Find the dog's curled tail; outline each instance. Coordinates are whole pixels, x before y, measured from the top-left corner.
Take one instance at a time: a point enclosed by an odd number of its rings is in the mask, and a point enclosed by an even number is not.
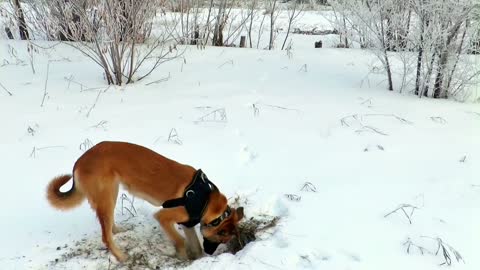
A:
[[[60,191],[60,188],[69,181],[73,176],[69,174],[64,174],[66,175],[61,175],[56,177],[51,181],[47,187],[47,199],[52,206],[60,210],[68,210],[77,206],[86,198],[82,192],[75,188],[75,183],[74,179],[71,189],[65,192]]]

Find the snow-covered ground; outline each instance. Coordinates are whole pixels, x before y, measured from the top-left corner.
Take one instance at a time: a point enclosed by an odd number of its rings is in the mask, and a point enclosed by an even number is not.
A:
[[[440,238],[451,260],[451,269],[480,269],[480,172],[475,164],[480,164],[480,105],[427,99],[386,91],[384,76],[368,72],[376,58],[364,50],[313,49],[312,41],[318,37],[293,35],[294,49],[289,57],[286,52],[228,48],[187,48],[184,57],[164,64],[144,81],[122,87],[106,87],[99,68],[70,47],[59,45],[36,54],[34,60],[36,74],[32,74],[25,42],[0,40],[0,82],[13,96],[0,89],[0,185],[0,198],[3,206],[0,212],[0,269],[106,269],[121,268],[104,249],[97,220],[87,204],[68,212],[59,212],[50,207],[45,198],[46,184],[57,174],[70,172],[75,161],[89,146],[104,140],[122,140],[144,145],[166,156],[202,169],[232,201],[238,196],[245,208],[247,218],[265,215],[281,217],[278,225],[235,255],[227,253],[207,256],[192,263],[180,263],[167,257],[174,250],[152,217],[155,208],[144,201],[119,200],[116,218],[132,230],[114,237],[122,248],[136,254],[158,252],[158,259],[149,258],[152,266],[197,269],[399,269],[441,269],[445,260],[442,249],[436,254]],[[138,211],[134,217],[121,206],[126,207]],[[173,128],[179,136],[169,140]],[[464,260],[455,259],[455,249]],[[47,94],[42,108],[41,104],[45,90]],[[150,84],[163,78],[169,79]]]

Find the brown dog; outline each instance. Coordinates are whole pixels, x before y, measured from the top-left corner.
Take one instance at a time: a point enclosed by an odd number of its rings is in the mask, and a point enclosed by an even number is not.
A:
[[[125,261],[127,257],[116,245],[112,236],[119,231],[114,222],[114,212],[120,184],[133,195],[141,198],[156,206],[164,207],[153,215],[158,221],[174,244],[179,258],[199,258],[202,254],[202,250],[194,228],[196,224],[201,223],[201,232],[204,238],[204,246],[205,252],[212,254],[220,243],[224,243],[230,240],[237,232],[237,224],[243,217],[243,208],[230,209],[226,198],[201,170],[196,170],[190,166],[178,163],[142,146],[123,142],[101,142],[87,151],[78,159],[73,168],[73,186],[68,192],[61,192],[60,188],[71,179],[72,175],[62,175],[53,179],[47,187],[47,198],[51,205],[58,209],[65,210],[72,208],[78,205],[86,198],[97,214],[102,230],[102,240],[119,262]],[[175,228],[175,223],[183,225],[187,243]]]

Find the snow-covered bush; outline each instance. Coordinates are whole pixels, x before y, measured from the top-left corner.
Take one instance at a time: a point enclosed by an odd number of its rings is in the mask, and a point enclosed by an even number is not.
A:
[[[471,86],[478,81],[480,69],[470,54],[478,39],[478,12],[479,4],[471,0],[447,0],[443,1],[429,0],[408,0],[404,1],[388,0],[381,1],[375,0],[330,0],[335,15],[332,21],[341,34],[344,47],[350,47],[356,44],[363,48],[369,49],[376,53],[386,72],[388,81],[388,90],[394,90],[394,79],[392,75],[392,58],[399,60],[404,64],[401,88],[407,87],[418,96],[427,96],[435,98],[444,98],[453,97],[465,100],[471,92]],[[406,85],[407,80],[412,83]]]

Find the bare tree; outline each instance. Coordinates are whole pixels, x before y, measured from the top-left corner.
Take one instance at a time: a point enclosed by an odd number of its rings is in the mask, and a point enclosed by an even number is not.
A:
[[[337,19],[336,24],[340,26],[339,28],[344,30],[345,36],[349,35],[358,38],[361,34],[364,44],[373,44],[374,48],[372,48],[378,58],[382,64],[387,74],[388,86],[388,90],[393,91],[394,87],[393,82],[390,56],[388,51],[387,22],[387,17],[392,17],[388,13],[392,10],[392,3],[396,2],[393,0],[377,1],[379,0],[354,0],[350,1],[334,0],[330,3],[341,17]],[[346,41],[345,47],[348,47],[348,42]]]
[[[475,31],[472,22],[480,4],[470,0],[409,0],[405,1],[383,0],[353,0],[349,1],[339,0],[330,0],[336,16],[333,22],[345,35],[358,42],[362,48],[367,48],[376,53],[386,72],[389,91],[394,89],[392,66],[399,59],[403,66],[402,82],[400,91],[407,86],[408,77],[412,78],[414,93],[419,96],[430,96],[434,98],[446,98],[460,93],[464,94],[472,82],[477,81],[480,73],[479,67],[475,67],[466,55],[471,51],[469,40],[475,37]]]
[[[223,46],[223,30],[225,26],[226,20],[226,15],[227,1],[229,0],[222,0],[219,5],[217,14],[216,19],[212,43],[215,46]]]
[[[479,75],[478,71],[468,60],[466,55],[471,49],[467,46],[472,43],[466,42],[470,35],[473,38],[475,32],[472,28],[471,20],[474,20],[475,10],[479,6],[470,1],[462,1],[446,0],[441,2],[430,0],[413,0],[411,3],[414,11],[418,19],[416,21],[419,32],[416,36],[416,46],[418,50],[415,86],[415,94],[419,96],[431,96],[434,98],[446,98],[452,95],[456,95],[464,90],[467,85]]]
[[[83,53],[103,69],[105,78],[108,84],[114,84],[119,85],[140,80],[147,76],[162,63],[172,59],[179,54],[172,40],[172,33],[176,26],[176,22],[164,22],[156,35],[151,37],[151,30],[156,11],[162,1],[154,0],[124,0],[120,1],[114,0],[69,0],[67,5],[64,0],[36,0],[31,8],[39,15],[35,18],[49,20],[48,27],[54,27],[53,31],[61,34],[67,40],[73,40],[78,41],[66,43]],[[54,12],[53,6],[61,16],[48,16]],[[75,15],[77,19],[70,19]],[[142,68],[148,65],[148,68]]]
[[[268,0],[268,12],[270,19],[270,29],[269,44],[268,49],[271,50],[274,48],[274,41],[275,23],[279,13],[278,10],[278,4],[277,6],[278,0]]]
[[[291,1],[287,9],[288,19],[288,26],[286,35],[283,43],[281,49],[283,50],[288,39],[289,35],[291,31],[291,28],[295,20],[302,14],[304,7],[305,6],[298,2],[302,1],[300,0],[295,0]]]
[[[250,0],[250,2],[248,6],[249,20],[250,18],[248,29],[247,27],[247,31],[249,42],[250,48],[253,48],[252,39],[252,31],[254,19],[255,19],[258,7],[258,0]]]

